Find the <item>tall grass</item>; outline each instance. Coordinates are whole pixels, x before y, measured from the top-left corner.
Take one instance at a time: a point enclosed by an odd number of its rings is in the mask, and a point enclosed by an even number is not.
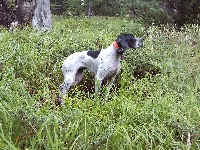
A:
[[[0,34],[0,49],[1,53],[0,58],[0,148],[3,149],[188,149],[200,149],[200,74],[199,76],[200,69],[199,65],[200,61],[200,31],[199,27],[195,25],[187,26],[178,31],[171,27],[147,27],[136,20],[128,20],[120,18],[115,18],[95,17],[90,19],[84,18],[68,18],[54,17],[54,28],[51,32],[45,33],[38,33],[28,27],[23,30],[10,31],[1,29]],[[86,93],[76,87],[71,90],[62,107],[57,107],[54,102],[56,100],[57,88],[63,80],[61,69],[61,65],[66,56],[75,51],[79,51],[87,49],[101,49],[106,47],[116,39],[116,36],[124,32],[129,33],[133,33],[139,36],[145,37],[145,47],[135,51],[127,50],[122,65],[121,71],[117,78],[119,86],[115,85],[107,100],[103,96],[98,99],[93,99],[93,92]],[[188,133],[192,134],[191,135],[190,141],[192,146],[187,145]],[[85,80],[90,80],[86,75]],[[139,70],[140,73],[136,75]]]

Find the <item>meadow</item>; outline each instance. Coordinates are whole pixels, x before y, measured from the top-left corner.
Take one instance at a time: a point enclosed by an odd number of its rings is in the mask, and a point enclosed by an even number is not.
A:
[[[167,149],[200,149],[200,29],[198,25],[187,25],[178,30],[171,26],[167,26],[157,27],[153,25],[149,26],[140,20],[136,19],[102,17],[82,18],[72,18],[58,17],[54,16],[54,27],[51,31],[43,33],[35,31],[30,27],[24,27],[23,29],[7,30],[0,28],[0,149],[5,150],[10,149],[15,150],[50,149],[54,150],[75,149],[87,149],[92,150],[100,149],[129,150],[144,149],[148,150]],[[54,104],[58,93],[57,89],[63,80],[63,76],[61,70],[62,61],[70,54],[76,51],[92,49],[97,50],[108,47],[116,38],[121,33],[132,33],[138,37],[145,37],[145,47],[135,50],[128,49],[124,55],[121,69],[116,82],[111,91],[107,100],[102,89],[102,97],[94,99],[93,84],[91,79],[92,75],[87,72],[83,83],[69,91],[64,103],[61,107]]]

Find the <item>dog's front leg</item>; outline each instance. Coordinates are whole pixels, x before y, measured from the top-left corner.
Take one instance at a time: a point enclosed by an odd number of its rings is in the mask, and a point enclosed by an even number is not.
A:
[[[107,90],[106,99],[108,99],[109,93],[111,88],[112,88],[114,81],[116,77],[116,75],[112,76],[114,77],[108,79],[107,82]]]
[[[95,76],[95,96],[98,97],[99,95],[99,89],[101,88],[102,80],[103,79],[101,79],[97,76]]]

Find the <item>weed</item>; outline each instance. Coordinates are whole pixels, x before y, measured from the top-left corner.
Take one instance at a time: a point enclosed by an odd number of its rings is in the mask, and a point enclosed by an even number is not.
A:
[[[196,25],[186,26],[179,31],[167,26],[160,28],[152,26],[147,29],[139,20],[128,20],[120,18],[116,18],[94,17],[90,19],[84,18],[74,18],[54,17],[54,27],[52,31],[48,33],[38,33],[34,31],[29,27],[23,30],[16,29],[15,31],[11,31],[2,29],[0,32],[0,92],[0,148],[3,149],[188,149],[200,149],[200,131],[199,127],[200,115],[200,78],[199,74],[200,70],[199,64],[200,60],[200,28]],[[58,85],[62,82],[63,78],[61,70],[61,65],[66,56],[76,51],[92,49],[98,50],[106,47],[113,42],[117,35],[124,33],[132,33],[145,38],[145,47],[134,51],[130,49],[126,51],[121,70],[116,82],[109,96],[108,100],[103,96],[98,99],[94,99],[91,80],[92,75],[87,72],[83,84],[71,89],[62,107],[57,107],[54,102],[56,98]],[[188,133],[191,135],[190,141],[192,146],[187,145]]]

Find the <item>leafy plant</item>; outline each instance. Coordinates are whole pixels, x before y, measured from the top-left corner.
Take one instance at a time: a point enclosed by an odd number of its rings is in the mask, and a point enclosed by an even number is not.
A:
[[[54,16],[54,28],[52,32],[44,33],[40,33],[33,31],[29,26],[23,30],[17,29],[13,31],[2,29],[0,31],[0,134],[0,148],[3,149],[184,149],[188,148],[195,149],[200,149],[199,141],[200,135],[199,125],[200,115],[199,110],[200,106],[199,99],[200,93],[199,60],[200,62],[199,40],[200,31],[197,25],[186,26],[177,31],[172,27],[164,26],[161,28],[154,26],[148,28],[141,24],[139,20],[128,20],[124,18],[101,17],[83,18],[67,18]],[[61,69],[62,62],[66,56],[76,51],[80,51],[90,49],[100,49],[105,48],[111,44],[120,33],[134,33],[136,36],[145,37],[145,47],[134,51],[130,49],[126,51],[122,64],[120,73],[117,78],[117,82],[110,93],[108,99],[104,98],[104,92],[100,98],[94,98],[93,92],[80,90],[79,87],[83,89],[90,88],[87,84],[78,86],[70,90],[62,107],[55,106],[55,102],[57,94],[57,88],[63,80]],[[134,75],[138,69],[146,73],[138,80]],[[91,77],[87,71],[84,80],[91,84]],[[159,69],[159,73],[155,75],[151,74],[152,69]],[[191,141],[191,145],[187,145],[187,140]],[[187,137],[190,132],[191,138]]]

